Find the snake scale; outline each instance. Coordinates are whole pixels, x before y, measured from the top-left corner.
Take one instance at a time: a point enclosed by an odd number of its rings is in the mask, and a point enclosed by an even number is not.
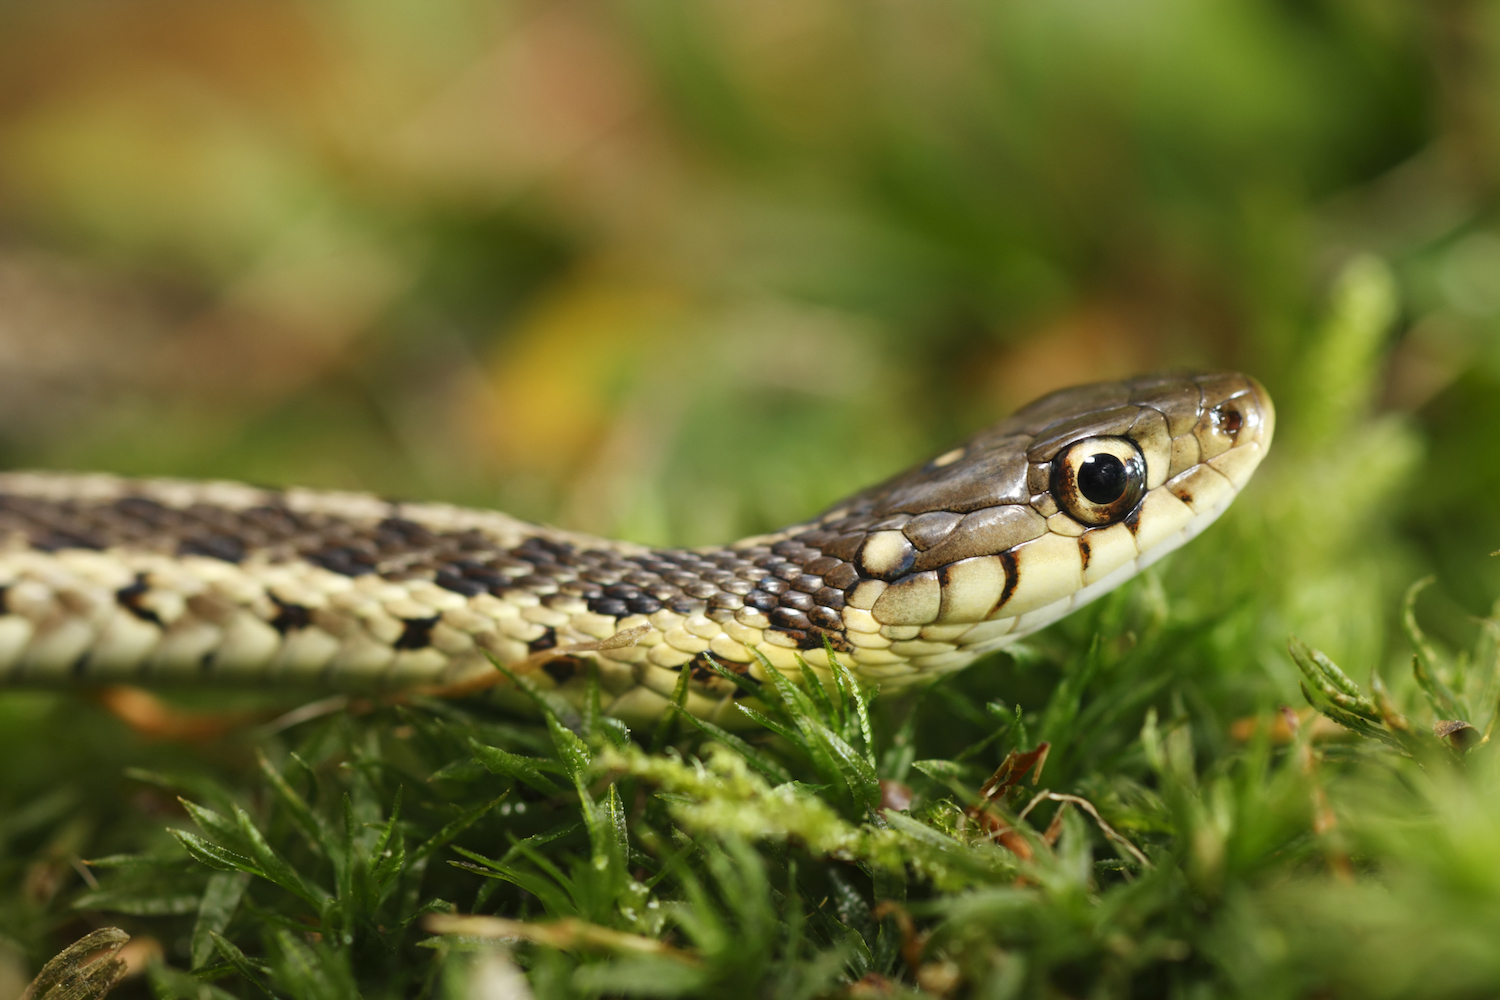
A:
[[[539,685],[581,698],[588,659],[595,660],[606,712],[636,723],[661,715],[684,670],[689,672],[688,711],[722,718],[742,689],[708,668],[708,657],[754,680],[765,680],[757,650],[774,669],[797,671],[797,656],[826,671],[828,647],[861,678],[888,688],[955,670],[1097,598],[1201,531],[1227,507],[1267,453],[1274,427],[1273,403],[1255,380],[1232,372],[1156,375],[1057,391],[924,463],[783,530],[710,549],[656,549],[529,524],[498,513],[427,503],[395,503],[360,494],[45,472],[0,472],[0,682],[16,686],[102,683],[297,686],[369,691],[458,684],[494,670],[488,656],[530,669]]]

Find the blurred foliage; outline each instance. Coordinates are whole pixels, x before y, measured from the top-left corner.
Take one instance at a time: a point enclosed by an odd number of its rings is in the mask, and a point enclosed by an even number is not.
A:
[[[0,700],[0,998],[90,928],[119,923],[137,936],[121,957],[152,970],[119,995],[339,998],[354,996],[873,995],[914,987],[935,995],[1489,995],[1500,983],[1490,939],[1500,886],[1490,743],[1454,747],[1432,724],[1466,721],[1488,736],[1500,540],[1500,8],[1473,0],[1217,0],[888,3],[629,0],[481,2],[0,2],[0,462],[369,489],[481,505],[649,543],[704,544],[792,521],[1053,387],[1173,365],[1230,365],[1261,377],[1281,407],[1277,448],[1223,525],[1143,579],[1038,638],[909,699],[875,698],[863,724],[855,690],[790,689],[758,737],[708,733],[676,717],[629,739],[603,719],[514,718],[485,703],[387,708],[189,747],[146,743],[81,699],[15,693]],[[1045,742],[1040,776],[981,801],[987,775]],[[1302,682],[1317,705],[1369,731],[1358,739],[1282,713]],[[1026,804],[1041,789],[1081,796],[1151,863],[1144,867],[1079,805]],[[422,923],[455,910],[503,921],[430,938]],[[1426,572],[1437,576],[1403,626],[1401,593]],[[882,779],[907,808],[873,809]]]

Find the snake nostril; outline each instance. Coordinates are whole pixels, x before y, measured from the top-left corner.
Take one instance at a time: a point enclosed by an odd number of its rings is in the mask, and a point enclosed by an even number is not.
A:
[[[1242,413],[1236,408],[1228,406],[1221,406],[1214,411],[1214,418],[1218,429],[1232,440],[1236,439],[1243,426],[1244,420]]]

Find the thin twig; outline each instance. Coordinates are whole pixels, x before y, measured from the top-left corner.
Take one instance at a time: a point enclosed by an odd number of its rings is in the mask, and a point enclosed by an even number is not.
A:
[[[549,923],[534,923],[480,915],[439,914],[433,913],[424,918],[423,925],[429,933],[506,941],[524,940],[562,950],[595,949],[623,953],[645,954],[666,958],[694,967],[701,964],[696,956],[649,937],[619,931],[571,917]]]
[[[1147,857],[1132,843],[1107,823],[1098,812],[1092,803],[1080,796],[1043,790],[1033,797],[1016,818],[1021,821],[1040,803],[1048,800],[1073,804],[1090,815],[1107,838],[1127,852],[1141,867],[1149,870],[1155,868]]]

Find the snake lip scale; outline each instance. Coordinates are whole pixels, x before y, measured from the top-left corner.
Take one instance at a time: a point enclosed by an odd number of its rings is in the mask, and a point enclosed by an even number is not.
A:
[[[765,680],[758,652],[775,670],[828,669],[826,645],[862,678],[888,689],[957,669],[1106,593],[1200,532],[1224,510],[1255,471],[1272,441],[1275,409],[1262,386],[1244,374],[1209,372],[1150,376],[1053,392],[928,461],[781,531],[703,550],[656,549],[528,524],[499,513],[428,503],[396,503],[361,494],[51,472],[0,472],[0,681],[15,686],[114,682],[385,690],[461,684],[492,671],[489,659],[526,664],[539,684],[581,698],[585,659],[595,660],[606,712],[637,723],[660,716],[684,671],[689,672],[688,711],[726,722],[742,689],[708,669],[708,657],[753,680]]]

